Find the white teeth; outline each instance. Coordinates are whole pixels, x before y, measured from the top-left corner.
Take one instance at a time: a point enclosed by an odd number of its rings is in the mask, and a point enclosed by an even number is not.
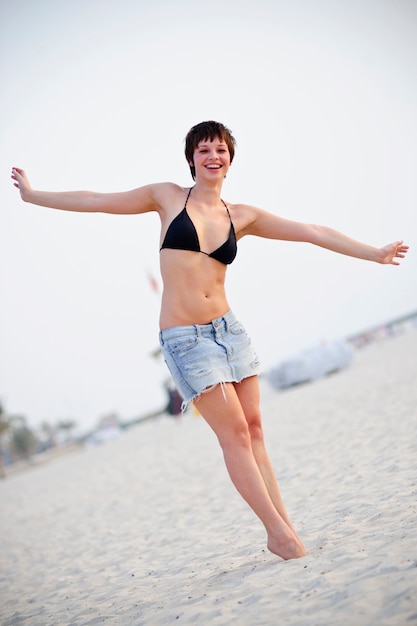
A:
[[[219,169],[220,167],[220,165],[208,165],[207,168],[210,169]]]

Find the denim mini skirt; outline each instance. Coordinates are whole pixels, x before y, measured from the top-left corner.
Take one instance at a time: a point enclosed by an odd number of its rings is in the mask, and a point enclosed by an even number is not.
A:
[[[229,382],[240,382],[245,378],[261,373],[261,368],[259,360],[252,346],[251,341],[243,326],[236,318],[232,311],[228,311],[224,316],[214,319],[210,323],[202,325],[179,326],[166,329],[160,331],[160,343],[163,355],[177,388],[183,399],[182,410],[184,411],[190,402],[198,397],[202,392],[211,390],[218,384]]]

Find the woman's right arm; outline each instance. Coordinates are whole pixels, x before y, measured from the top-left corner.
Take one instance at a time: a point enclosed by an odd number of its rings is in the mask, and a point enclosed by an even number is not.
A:
[[[24,170],[17,168],[12,168],[12,177],[14,184],[19,190],[23,201],[41,206],[69,211],[84,212],[99,212],[117,214],[136,214],[159,210],[158,193],[165,184],[147,185],[130,191],[113,193],[100,193],[88,191],[51,192],[32,189]]]

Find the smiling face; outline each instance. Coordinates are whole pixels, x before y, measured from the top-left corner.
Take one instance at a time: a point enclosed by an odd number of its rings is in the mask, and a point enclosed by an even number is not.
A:
[[[229,129],[221,123],[213,121],[208,121],[198,124],[191,128],[186,137],[185,144],[185,155],[190,168],[192,177],[196,180],[196,169],[195,165],[197,158],[199,163],[205,155],[206,159],[211,153],[212,159],[211,167],[201,166],[206,168],[200,171],[207,172],[221,172],[223,176],[233,160],[235,147],[235,140]],[[226,153],[228,158],[227,168],[224,161]],[[219,158],[223,155],[222,160]],[[217,164],[215,159],[218,159]]]
[[[189,165],[194,167],[195,175],[196,179],[200,177],[205,178],[209,177],[210,179],[225,178],[231,162],[229,150],[227,144],[216,136],[213,140],[204,140],[200,142],[194,152],[192,161]]]

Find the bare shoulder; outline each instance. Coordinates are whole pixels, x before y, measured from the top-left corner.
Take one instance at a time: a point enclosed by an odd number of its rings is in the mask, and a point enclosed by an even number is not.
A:
[[[239,238],[249,234],[255,234],[253,230],[259,218],[264,212],[263,210],[257,207],[241,203],[235,203],[235,204],[227,202],[227,203],[237,236]]]
[[[153,183],[138,187],[129,191],[117,195],[114,199],[126,205],[125,209],[120,212],[142,213],[154,211],[159,213],[163,212],[170,199],[180,193],[181,187],[173,183],[166,182],[160,183]]]

